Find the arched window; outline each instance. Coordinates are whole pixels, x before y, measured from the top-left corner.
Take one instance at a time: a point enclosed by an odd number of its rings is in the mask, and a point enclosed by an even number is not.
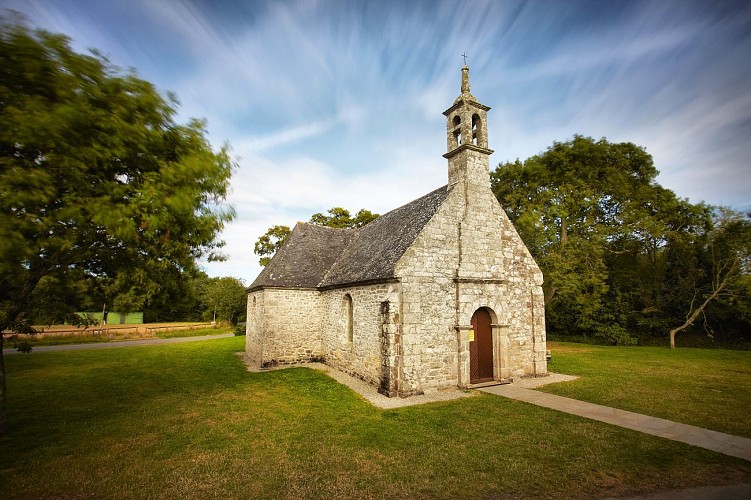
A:
[[[476,145],[480,145],[479,137],[481,133],[481,120],[478,114],[474,114],[472,117],[472,144]]]
[[[453,147],[457,147],[462,144],[461,131],[461,119],[459,115],[454,116],[452,123],[453,125]]]
[[[344,319],[344,331],[346,338],[348,342],[352,342],[353,340],[354,325],[353,324],[353,304],[352,297],[347,293],[343,298],[342,303],[342,312]]]

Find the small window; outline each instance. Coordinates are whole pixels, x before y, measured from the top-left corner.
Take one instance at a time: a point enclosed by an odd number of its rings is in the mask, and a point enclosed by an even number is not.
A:
[[[453,132],[453,146],[456,147],[462,144],[461,131],[461,119],[459,115],[455,115],[452,121],[454,129]]]
[[[353,303],[352,298],[348,293],[343,297],[342,306],[342,311],[344,318],[344,331],[346,338],[348,342],[352,342],[353,340],[354,325],[353,324]]]
[[[476,114],[472,116],[472,143],[475,145],[479,145],[479,137],[481,125],[481,121],[480,116]]]

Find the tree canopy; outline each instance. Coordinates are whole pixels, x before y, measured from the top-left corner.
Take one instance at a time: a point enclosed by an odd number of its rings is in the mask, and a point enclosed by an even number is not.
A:
[[[596,337],[612,343],[633,343],[639,335],[667,335],[668,330],[683,323],[695,295],[708,296],[710,265],[705,255],[718,227],[715,223],[719,209],[682,200],[656,182],[657,170],[650,155],[642,148],[630,143],[614,143],[576,135],[572,140],[554,144],[544,152],[526,160],[501,164],[491,174],[491,187],[543,271],[548,331],[554,335]],[[724,322],[718,318],[715,330]]]
[[[375,214],[368,210],[364,209],[359,210],[353,218],[349,210],[339,207],[333,207],[327,211],[328,215],[320,213],[316,213],[311,216],[310,223],[318,225],[336,228],[359,228],[371,222],[379,217],[379,214]],[[275,225],[268,229],[266,233],[260,236],[256,242],[254,248],[254,253],[260,256],[259,262],[262,266],[266,266],[281,247],[291,233],[291,229],[287,226],[279,225]]]
[[[318,225],[336,228],[359,228],[369,223],[378,218],[379,214],[374,214],[368,210],[364,209],[359,210],[353,218],[349,211],[340,207],[334,207],[328,210],[328,215],[318,213],[311,215],[310,223]]]
[[[195,269],[197,258],[221,258],[218,234],[235,213],[226,201],[233,166],[227,144],[216,152],[207,140],[205,121],[191,120],[186,124],[175,123],[177,102],[171,95],[164,99],[152,84],[120,69],[95,52],[89,55],[74,52],[65,36],[27,28],[20,22],[0,18],[0,273],[0,330],[30,331],[29,310],[94,279],[115,292],[121,304],[136,308],[143,300],[158,294],[165,276]],[[58,299],[48,312],[50,321],[70,312]],[[4,427],[4,411],[0,416],[0,427]]]
[[[227,321],[235,326],[240,318],[245,316],[247,304],[247,294],[246,289],[242,281],[236,278],[230,277],[216,278],[210,279],[203,292],[202,298],[207,307],[206,313],[211,315],[212,320]]]
[[[291,229],[287,226],[281,225],[275,225],[268,229],[266,233],[260,236],[256,242],[254,248],[254,253],[260,256],[259,260],[260,266],[266,266],[271,260],[276,253],[282,246],[291,233]]]

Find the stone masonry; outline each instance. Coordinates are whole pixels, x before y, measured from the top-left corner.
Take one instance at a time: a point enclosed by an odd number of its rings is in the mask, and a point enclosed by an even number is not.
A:
[[[469,69],[462,68],[462,93],[447,111],[448,185],[393,211],[358,230],[336,230],[299,223],[286,243],[249,289],[246,358],[259,367],[319,360],[376,386],[384,395],[405,397],[432,391],[471,386],[471,348],[475,333],[472,326],[473,315],[482,308],[491,317],[492,355],[492,379],[499,381],[547,374],[545,355],[546,346],[542,274],[490,189],[487,132],[487,107],[479,103],[469,91]]]

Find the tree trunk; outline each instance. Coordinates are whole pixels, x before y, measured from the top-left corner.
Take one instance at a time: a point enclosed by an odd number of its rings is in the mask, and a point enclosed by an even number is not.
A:
[[[548,306],[553,299],[556,293],[556,287],[552,287],[544,291],[544,302],[545,306]]]
[[[736,266],[732,266],[731,270],[714,288],[712,292],[699,307],[690,314],[685,322],[680,326],[669,331],[670,341],[670,348],[675,349],[675,334],[684,330],[691,326],[696,319],[711,301],[713,300],[723,291],[732,275],[732,272]]]
[[[2,332],[9,331],[17,333],[17,326],[15,326],[20,316],[20,311],[24,310],[25,306],[28,302],[24,293],[18,294],[17,302],[0,316],[0,437],[9,433],[9,426],[7,412],[7,396],[6,375],[3,351],[5,339]]]
[[[5,436],[8,432],[8,422],[6,410],[6,390],[5,371],[3,350],[4,340],[1,329],[0,332],[0,436]]]
[[[4,345],[4,338],[1,332],[10,331],[14,333],[19,333],[19,321],[24,311],[28,311],[31,294],[39,282],[46,273],[42,272],[31,271],[25,282],[15,294],[8,309],[4,311],[0,318],[0,436],[4,436],[9,432],[9,428],[7,412],[7,398],[6,375],[4,361],[4,356],[2,352]],[[32,326],[28,333],[35,333]]]
[[[673,329],[669,331],[670,341],[670,348],[675,350],[675,337],[676,333],[684,330],[691,326],[695,320],[713,298],[716,297],[719,291],[714,291],[697,309],[693,311],[693,312],[682,325]]]
[[[2,317],[0,320],[0,436],[8,435],[9,429],[6,407],[6,383],[4,359],[3,349],[4,347],[4,337],[3,333],[8,329],[11,324],[9,320],[11,316],[16,314],[15,310],[6,312],[7,316]]]

